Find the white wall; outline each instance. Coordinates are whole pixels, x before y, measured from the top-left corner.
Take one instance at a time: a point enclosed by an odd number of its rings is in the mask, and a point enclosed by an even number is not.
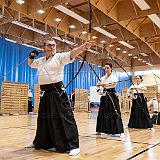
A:
[[[154,73],[158,76],[160,77],[160,65],[155,65],[155,66],[150,68],[150,67],[146,65],[147,66],[143,66],[133,67],[133,74],[131,75],[142,75],[144,81],[142,82],[148,86],[157,85],[158,83],[159,93],[160,91],[160,79],[155,76],[153,76],[153,74]],[[125,67],[125,68],[128,72],[130,69],[129,67]],[[115,69],[118,70],[122,71],[122,69],[118,68]],[[153,71],[153,73],[151,72]],[[157,80],[157,84],[156,82]]]
[[[158,92],[160,92],[160,78],[159,80],[160,76],[160,65],[158,65],[151,68],[151,69],[147,67],[134,67],[134,75],[142,75],[144,81],[142,82],[148,86],[157,85],[158,83]],[[154,76],[153,73],[158,76],[159,77]]]
[[[160,79],[159,79],[156,77],[154,78],[154,76],[153,75],[143,75],[143,80],[144,80],[144,82],[148,86],[156,85],[159,84],[160,85]],[[155,74],[160,77],[160,74]],[[156,83],[156,81],[158,82]],[[157,79],[155,80],[155,79]]]
[[[158,92],[160,92],[160,79],[156,77],[154,78],[154,76],[153,75],[143,75],[143,82],[146,86],[153,86],[153,85],[157,85],[158,84]],[[155,74],[160,77],[160,74]],[[155,80],[156,79],[156,80]],[[157,81],[157,82],[156,82]]]

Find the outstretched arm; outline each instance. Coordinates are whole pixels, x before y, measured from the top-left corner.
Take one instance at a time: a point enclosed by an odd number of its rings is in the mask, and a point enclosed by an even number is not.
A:
[[[34,59],[32,59],[28,58],[28,64],[29,66],[33,63]]]
[[[84,52],[85,50],[90,49],[93,43],[93,41],[89,41],[87,42],[86,42],[80,46],[76,48],[73,49],[70,54],[70,59],[74,59],[75,58],[80,54]]]

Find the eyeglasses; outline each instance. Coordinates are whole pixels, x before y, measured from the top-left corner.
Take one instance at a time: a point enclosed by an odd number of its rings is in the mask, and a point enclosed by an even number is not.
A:
[[[105,70],[112,69],[109,67],[105,67]]]
[[[50,48],[52,47],[55,48],[56,44],[47,44],[46,46]]]

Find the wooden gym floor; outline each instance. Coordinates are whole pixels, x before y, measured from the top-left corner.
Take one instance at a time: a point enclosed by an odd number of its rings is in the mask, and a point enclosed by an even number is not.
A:
[[[52,159],[61,160],[68,160],[72,159],[83,160],[123,160],[127,159],[144,160],[160,160],[160,125],[155,125],[156,132],[152,132],[148,129],[131,129],[125,128],[126,138],[112,137],[109,135],[96,135],[95,132],[97,111],[93,111],[92,113],[75,113],[75,117],[77,122],[80,138],[80,145],[81,151],[80,155],[73,157],[68,156],[68,154],[65,154],[48,151],[42,150],[29,149],[25,149],[24,146],[32,142],[35,135],[36,127],[36,123],[37,115],[27,115],[9,116],[5,115],[0,117],[0,160],[46,160],[54,160]],[[123,114],[124,128],[127,124],[129,114]]]

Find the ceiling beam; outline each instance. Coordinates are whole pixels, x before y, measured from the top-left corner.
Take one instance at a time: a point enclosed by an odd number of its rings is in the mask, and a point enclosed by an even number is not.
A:
[[[129,32],[133,34],[142,41],[144,42],[144,45],[148,45],[148,46],[160,59],[160,54],[157,52],[156,51],[154,46],[152,46],[146,42],[145,43],[145,39],[140,37],[139,30],[138,28],[134,33],[133,27],[134,29],[135,27],[131,24],[127,26],[126,26],[128,22],[124,21],[118,21],[118,17],[117,6],[112,9],[112,12],[108,13],[107,11],[108,5],[107,7],[108,1],[110,2],[111,0],[108,0],[107,2],[104,0],[99,1],[98,5],[97,3],[96,5],[96,0],[90,0],[91,4],[97,8],[105,14],[111,18],[115,21],[119,23],[122,27],[126,28]]]
[[[5,0],[0,0],[0,5],[4,5],[5,4]]]
[[[29,1],[27,1],[22,5],[19,4],[15,1],[17,0],[10,2],[12,3],[6,4],[6,7],[16,11],[19,11],[20,13],[27,14],[28,7],[28,3],[27,2]]]
[[[145,0],[149,5],[151,8],[152,9],[144,10],[143,11],[135,4],[133,7],[132,2],[131,0],[123,0],[125,1],[120,1],[117,6],[117,12],[118,18],[117,16],[118,21],[124,21],[126,20],[138,18],[147,16],[147,15],[155,13],[160,13],[159,6],[160,0]]]
[[[10,6],[12,9],[17,11],[18,12],[16,13],[21,12],[21,18],[23,23],[23,17],[29,17],[34,19],[44,24],[44,23],[55,28],[56,28],[57,24],[54,20],[54,16],[56,19],[59,14],[64,16],[64,14],[60,12],[56,12],[58,11],[54,9],[52,11],[50,8],[46,10],[45,14],[41,15],[37,13],[30,11],[28,11],[28,6],[29,8],[32,4],[31,11],[34,6],[36,6],[32,3],[29,5],[28,3],[27,6],[24,6],[24,10],[15,3],[13,2]],[[71,19],[69,16],[66,16],[64,21],[59,24],[61,25],[58,25],[58,29],[68,34],[69,32],[73,37],[77,37],[77,32],[70,32],[69,27],[68,27],[71,22],[76,20]],[[128,65],[130,65],[130,62],[128,57],[123,55],[124,54],[117,54],[117,52],[115,51],[109,50],[112,55],[115,56]],[[109,8],[117,2],[117,0],[115,2],[110,4]],[[79,27],[80,25],[81,27],[78,29],[82,29],[83,24],[82,27],[78,21],[77,23]],[[23,34],[24,37],[26,37],[26,34],[24,34],[28,32],[25,31]],[[28,40],[30,40],[34,41],[35,38],[32,38]],[[110,22],[114,22],[115,24],[115,21],[110,19]],[[14,34],[14,31],[13,33],[11,29],[10,32]],[[113,9],[109,12],[111,13],[114,9]],[[33,2],[36,3],[36,2],[37,1]],[[50,34],[53,35],[53,34],[54,33]],[[107,20],[105,23],[106,24]],[[103,19],[105,19],[104,17]],[[44,30],[43,28],[42,30]],[[84,40],[86,40],[85,38]],[[100,45],[99,47],[101,47]],[[98,15],[98,12],[97,13]]]
[[[160,42],[158,43],[156,43],[155,46],[156,50],[159,51],[160,51]]]
[[[160,30],[156,25],[154,29],[153,23],[148,23],[141,25],[141,27],[139,29],[139,36],[143,38],[144,37],[148,37],[153,36],[160,35]],[[156,32],[155,30],[156,28]]]

